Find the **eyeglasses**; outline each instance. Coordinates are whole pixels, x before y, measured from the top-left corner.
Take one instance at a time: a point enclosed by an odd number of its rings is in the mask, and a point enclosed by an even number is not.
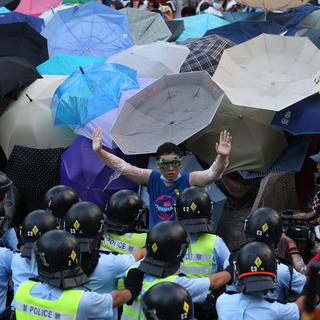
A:
[[[182,161],[180,157],[176,156],[177,157],[163,159],[163,158],[156,161],[156,162],[160,169],[166,170],[179,168],[182,164]]]

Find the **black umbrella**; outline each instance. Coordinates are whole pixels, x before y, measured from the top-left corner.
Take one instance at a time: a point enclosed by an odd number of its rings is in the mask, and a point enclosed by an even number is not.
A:
[[[8,10],[13,11],[15,10],[20,3],[20,0],[0,0],[0,7],[5,6]]]
[[[12,24],[4,24],[0,25],[0,57],[9,56],[16,56],[24,58],[30,63],[34,66],[37,66],[48,59],[48,55],[47,40],[30,26],[26,23],[14,23]]]
[[[24,88],[30,84],[35,80],[42,77],[37,71],[26,59],[19,57],[10,56],[8,57],[0,57],[0,106],[3,106],[12,99],[16,99],[19,91]]]
[[[176,40],[183,32],[185,28],[184,27],[184,21],[182,20],[167,20],[165,21],[169,29],[172,34],[172,36],[166,41],[171,42],[172,42]]]

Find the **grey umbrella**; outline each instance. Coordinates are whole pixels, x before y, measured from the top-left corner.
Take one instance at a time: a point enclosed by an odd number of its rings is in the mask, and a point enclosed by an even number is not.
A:
[[[209,74],[203,71],[168,75],[163,76],[131,98],[126,101],[121,110],[111,130],[111,134],[114,140],[121,150],[126,154],[135,154],[152,153],[156,151],[158,146],[163,143],[169,141],[177,144],[181,143],[208,125],[211,121],[223,97],[223,92],[210,78]]]

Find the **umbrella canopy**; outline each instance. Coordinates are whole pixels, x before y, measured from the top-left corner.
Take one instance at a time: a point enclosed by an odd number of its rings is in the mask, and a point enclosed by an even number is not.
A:
[[[8,109],[4,112],[0,118],[0,144],[8,158],[15,144],[26,147],[39,149],[67,147],[74,140],[75,136],[71,130],[64,126],[54,127],[51,114],[50,105],[53,94],[56,89],[66,78],[61,76],[46,76],[42,79],[38,79],[23,91],[20,95],[17,101],[13,102]]]
[[[128,16],[129,24],[134,44],[137,45],[141,45],[151,43],[160,40],[165,40],[169,39],[172,35],[163,18],[157,13],[144,10],[137,9],[131,8],[125,8],[120,10],[120,11]]]
[[[9,13],[10,13],[10,9],[9,11],[8,9],[4,7],[0,7],[0,14]]]
[[[207,31],[205,35],[215,34],[220,36],[226,38],[236,44],[244,42],[258,36],[263,33],[270,34],[282,34],[286,33],[287,29],[280,25],[275,22],[263,21],[259,22],[243,21],[233,23],[218,28],[212,29]]]
[[[20,3],[21,0],[2,0],[2,2],[6,9],[8,9],[10,11],[14,11]],[[1,7],[0,10],[2,9]]]
[[[121,65],[113,64],[97,63],[86,67],[74,73],[62,84],[56,90],[53,97],[51,107],[55,124],[66,124],[72,126],[78,125],[82,126],[91,120],[112,109],[118,106],[120,99],[121,93],[126,90],[138,87],[138,82],[136,76],[136,71]]]
[[[320,10],[316,10],[306,16],[298,25],[298,27],[302,28],[313,29],[320,29]]]
[[[178,73],[184,61],[190,52],[190,50],[185,46],[180,46],[162,41],[155,42],[145,45],[134,46],[120,53],[109,58],[107,62],[113,63],[117,63],[125,65],[138,71],[138,75],[141,77],[149,77],[158,78],[164,75],[172,73]]]
[[[60,184],[68,185],[74,189],[82,200],[94,202],[104,211],[107,202],[112,194],[121,189],[130,189],[136,191],[138,190],[138,186],[123,176],[116,175],[114,171],[107,166],[105,164],[92,150],[92,141],[84,137],[78,137],[75,141],[63,154],[61,160],[61,175]],[[134,165],[140,165],[139,161],[136,157],[130,156],[125,156],[118,150],[109,150],[105,148],[104,149],[111,153],[116,155],[121,158]]]
[[[0,46],[0,56],[15,56],[24,58],[35,67],[48,59],[48,53],[47,42],[45,38],[43,37],[29,25],[24,22],[22,23],[4,24],[0,25],[0,43],[5,44]]]
[[[47,10],[53,7],[53,8],[58,6],[61,5],[61,0],[40,0],[42,1],[36,0],[21,0],[19,5],[18,6],[15,10],[15,11],[27,14],[34,16],[38,16],[40,15]]]
[[[184,62],[181,68],[180,72],[203,71],[207,71],[211,77],[213,75],[217,67],[221,57],[224,50],[233,46],[234,44],[228,40],[216,35],[211,35],[198,39],[189,39],[183,43],[186,47],[190,49],[190,53]]]
[[[51,8],[41,14],[39,17],[43,19],[45,24],[46,26],[51,19],[52,19],[56,12],[63,10],[72,8],[75,5],[67,4],[63,4],[53,8]]]
[[[41,31],[44,27],[44,23],[43,19],[16,12],[11,12],[0,15],[0,24],[7,24],[12,23],[25,22],[27,23],[34,29],[38,32],[42,32]]]
[[[266,11],[280,10],[302,6],[308,3],[310,1],[308,0],[237,0],[238,3],[243,3],[241,4],[247,5],[254,8],[262,8]]]
[[[225,20],[211,14],[201,14],[199,15],[187,17],[182,19],[184,22],[185,31],[181,34],[177,40],[177,42],[182,42],[190,38],[201,38],[208,30],[221,26],[228,24],[229,24],[229,22]]]
[[[62,3],[65,4],[84,4],[88,2],[95,1],[97,0],[62,0]]]
[[[228,99],[224,98],[213,120],[208,127],[186,141],[187,149],[191,151],[207,163],[211,164],[216,157],[215,144],[219,139],[220,130],[228,130],[231,134],[233,138],[232,145],[232,149],[227,170],[229,172],[237,170],[258,170],[260,171],[268,169],[287,147],[287,141],[282,131],[274,128],[269,125],[273,116],[274,112],[232,105]]]
[[[126,100],[133,96],[149,85],[155,81],[151,78],[138,78],[139,88],[135,89],[131,89],[123,92],[120,99],[119,107],[111,110],[92,120],[82,127],[76,127],[74,130],[75,133],[81,135],[90,139],[92,138],[96,128],[103,128],[102,144],[108,148],[113,149],[117,148],[117,146],[112,139],[110,134],[110,130],[119,113],[119,110]]]
[[[295,104],[276,113],[272,121],[272,125],[278,127],[295,135],[307,134],[320,133],[320,124],[319,120],[320,104],[320,96],[318,93]]]
[[[178,144],[182,142],[194,134],[208,125],[211,121],[220,103],[223,96],[223,92],[210,78],[206,71],[168,75],[162,77],[125,102],[111,130],[111,135],[114,140],[122,151],[126,154],[138,154],[151,153],[155,152],[160,144],[169,141]]]
[[[84,67],[94,63],[105,62],[105,58],[99,57],[91,57],[83,56],[67,55],[59,54],[52,57],[37,67],[37,69],[40,74],[63,75],[70,75],[74,72],[79,70],[79,67]]]
[[[49,52],[50,56],[57,54],[69,54],[91,56],[108,57],[124,50],[132,45],[132,41],[129,29],[127,16],[108,7],[97,2],[90,2],[80,6],[76,6],[69,9],[58,11],[42,31],[42,35],[48,39]]]
[[[165,22],[167,25],[172,35],[167,41],[170,42],[176,41],[181,34],[183,33],[184,29],[184,21],[182,20],[165,20]]]
[[[320,48],[320,29],[302,29],[300,35],[300,36],[307,37],[308,37],[317,48]]]
[[[255,38],[229,49],[225,50],[213,78],[224,91],[233,104],[271,110],[278,111],[319,91],[320,69],[320,52],[316,46],[307,38],[263,34]]]

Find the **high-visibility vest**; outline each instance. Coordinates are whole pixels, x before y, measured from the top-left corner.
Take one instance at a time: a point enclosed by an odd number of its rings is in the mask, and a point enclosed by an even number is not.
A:
[[[212,274],[212,270],[214,261],[214,251],[215,241],[217,237],[216,235],[204,233],[200,235],[197,241],[191,244],[189,250],[186,254],[178,272],[184,274],[190,278],[200,278],[207,277]]]
[[[132,305],[127,305],[126,303],[123,307],[123,312],[121,318],[121,320],[144,320],[146,319],[143,313],[140,303],[141,299],[141,295],[143,295],[148,289],[157,284],[163,282],[172,282],[179,276],[175,274],[176,275],[172,275],[165,278],[159,278],[152,280],[154,281],[149,281],[143,280],[142,289],[140,295],[133,301]]]
[[[131,233],[123,235],[120,235],[112,233],[107,233],[104,235],[104,239],[101,243],[101,247],[100,250],[104,251],[115,252],[125,254],[131,253],[135,250],[145,247],[147,234],[145,233]]]
[[[73,290],[75,289],[64,290],[59,299],[51,301],[34,297],[30,294],[32,287],[38,282],[32,281],[27,281],[21,285],[18,289],[16,293],[16,320],[35,320],[44,319],[75,320],[76,318],[77,312],[81,297],[85,290]]]

